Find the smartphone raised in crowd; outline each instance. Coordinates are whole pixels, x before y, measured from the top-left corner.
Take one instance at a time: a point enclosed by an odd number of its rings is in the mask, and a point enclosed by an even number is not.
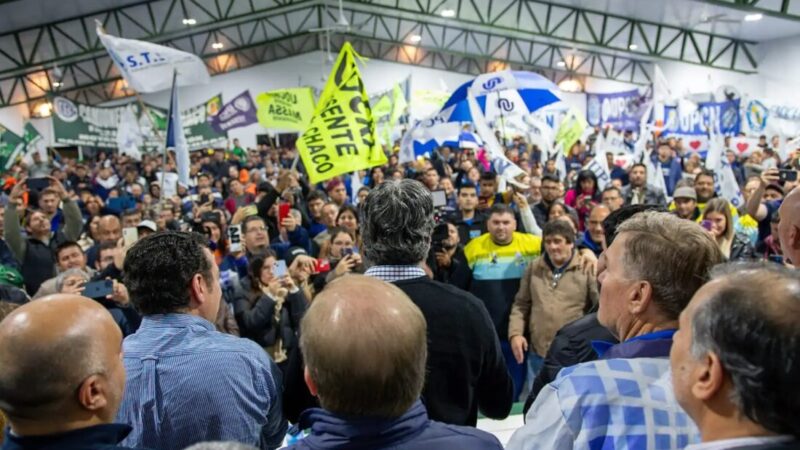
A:
[[[793,182],[798,180],[798,174],[796,170],[788,169],[779,169],[779,182]]]
[[[130,247],[135,244],[138,239],[138,229],[135,227],[127,227],[123,229],[123,239],[125,247]]]
[[[50,179],[46,178],[28,178],[26,181],[26,185],[30,191],[42,191],[50,186]]]
[[[444,190],[436,190],[431,192],[433,203],[434,208],[443,207],[447,205],[447,201],[446,194]]]
[[[229,245],[229,252],[236,253],[242,251],[242,242],[241,244],[242,234],[241,232],[242,228],[240,223],[235,225],[230,225],[227,230],[228,239]]]
[[[279,260],[274,263],[272,273],[275,278],[279,278],[284,276],[288,273],[286,262],[285,260]]]
[[[282,223],[284,219],[288,217],[290,213],[291,206],[290,204],[285,202],[281,202],[278,206],[278,223],[280,224]]]
[[[113,280],[100,280],[85,284],[82,294],[85,297],[93,299],[103,299],[112,294],[113,294]]]

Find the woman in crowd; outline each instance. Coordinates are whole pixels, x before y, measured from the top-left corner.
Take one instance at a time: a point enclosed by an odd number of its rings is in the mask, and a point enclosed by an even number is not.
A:
[[[262,346],[279,366],[284,369],[290,351],[297,347],[300,322],[307,307],[308,302],[302,290],[297,287],[288,273],[278,277],[274,275],[273,271],[277,260],[274,252],[269,250],[262,256],[256,256],[249,262],[249,278],[244,283],[246,291],[234,301],[234,313],[242,336],[250,339]]]
[[[584,223],[585,219],[592,207],[600,202],[600,192],[597,177],[591,170],[583,170],[578,173],[577,181],[575,187],[566,192],[564,200],[566,205],[576,209],[578,215],[580,230],[584,230]]]
[[[360,242],[359,233],[358,211],[357,208],[351,205],[343,205],[339,210],[336,221],[336,226],[344,228],[351,232],[352,235],[355,236],[355,245],[358,246]]]
[[[735,232],[735,225],[732,218],[730,204],[726,199],[720,198],[714,198],[707,203],[704,210],[701,224],[706,228],[715,240],[723,254],[731,261],[745,259],[752,259],[754,256],[754,252],[749,240],[745,235]]]

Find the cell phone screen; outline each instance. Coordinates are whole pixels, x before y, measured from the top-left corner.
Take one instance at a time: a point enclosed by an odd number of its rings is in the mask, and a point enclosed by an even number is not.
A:
[[[285,276],[287,273],[287,266],[285,260],[279,260],[274,263],[272,273],[274,277],[279,278]]]
[[[82,294],[83,296],[94,299],[100,299],[104,298],[109,295],[113,294],[113,280],[100,280],[98,281],[90,282],[85,285]]]
[[[433,205],[435,208],[442,207],[447,205],[447,201],[446,194],[444,190],[435,190],[437,191],[432,191]]]

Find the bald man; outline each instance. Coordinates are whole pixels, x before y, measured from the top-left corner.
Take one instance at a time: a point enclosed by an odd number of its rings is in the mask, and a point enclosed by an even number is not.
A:
[[[0,323],[0,407],[6,415],[10,426],[3,449],[71,450],[76,449],[126,449],[117,445],[131,430],[130,426],[112,423],[121,402],[126,378],[121,349],[122,336],[118,327],[106,309],[95,301],[75,295],[55,294],[19,307]]]
[[[122,224],[118,216],[112,215],[103,215],[98,222],[97,242],[86,251],[87,259],[87,263],[90,267],[94,267],[99,255],[100,247],[103,242],[118,242],[122,237]]]
[[[587,248],[593,252],[598,257],[606,247],[605,238],[605,233],[603,225],[603,221],[607,218],[612,211],[604,204],[598,204],[593,207],[586,221],[586,230],[579,235],[578,247]]]
[[[371,449],[401,448],[408,450],[436,448],[441,450],[502,449],[499,440],[490,434],[470,427],[448,425],[430,420],[420,398],[425,379],[427,351],[426,322],[421,310],[397,287],[374,278],[351,274],[332,282],[315,299],[302,321],[301,349],[306,361],[305,380],[312,394],[318,396],[322,408],[307,409],[300,417],[300,429],[312,428],[312,433],[289,448],[302,449],[346,448],[350,445],[366,445]]]
[[[788,194],[783,201],[779,209],[780,221],[778,229],[781,247],[784,256],[787,261],[796,266],[800,265],[800,190],[795,189]]]

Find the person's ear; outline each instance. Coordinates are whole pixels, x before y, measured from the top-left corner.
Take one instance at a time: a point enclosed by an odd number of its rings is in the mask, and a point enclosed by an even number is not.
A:
[[[653,292],[652,285],[646,281],[639,281],[630,289],[628,299],[628,304],[629,312],[636,317],[642,316],[646,312],[652,301]]]
[[[316,384],[313,380],[310,373],[308,366],[304,366],[304,380],[308,388],[311,395],[316,397],[318,394],[318,390]]]
[[[714,352],[709,352],[698,361],[695,368],[692,372],[692,384],[691,391],[694,397],[702,401],[710,401],[722,388],[725,381],[725,373],[721,362],[718,356]]]
[[[96,374],[88,377],[82,382],[78,389],[78,401],[83,408],[90,411],[98,411],[104,408],[108,405],[107,390],[107,384],[105,379],[100,375]]]
[[[206,300],[206,296],[208,292],[208,287],[205,279],[202,274],[198,273],[192,277],[190,284],[190,293],[191,301],[197,306],[202,305]]]

